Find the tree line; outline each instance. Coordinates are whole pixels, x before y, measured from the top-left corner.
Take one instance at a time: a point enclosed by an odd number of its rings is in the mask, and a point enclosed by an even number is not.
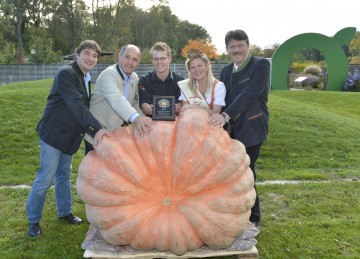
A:
[[[173,62],[183,63],[186,56],[186,50],[200,47],[209,57],[213,62],[226,63],[230,61],[225,53],[219,54],[216,48],[212,43],[211,38],[206,29],[199,25],[193,24],[186,20],[181,20],[173,13],[169,6],[168,0],[152,0],[153,4],[149,9],[144,10],[135,6],[135,0],[91,0],[90,7],[82,0],[0,0],[0,64],[45,63],[61,62],[64,55],[73,54],[76,47],[82,40],[92,39],[99,43],[103,51],[118,52],[121,46],[130,43],[138,45],[143,51],[142,63],[151,63],[149,50],[156,41],[164,41],[172,47]],[[360,62],[360,36],[358,31],[356,37],[348,46],[344,46],[344,50],[350,61]],[[293,55],[296,60],[313,60],[320,61],[325,59],[317,49],[304,49]],[[256,45],[251,45],[251,53],[260,56],[270,58],[279,46],[279,42],[263,49]],[[103,57],[99,62],[108,63],[113,63],[115,58],[111,57]]]
[[[102,50],[116,52],[122,46],[129,43],[137,44],[145,53],[157,41],[166,41],[172,48],[174,60],[181,59],[181,51],[191,38],[211,45],[211,37],[203,27],[180,19],[172,13],[167,1],[161,0],[156,0],[151,8],[143,10],[135,6],[135,0],[100,1],[96,0],[91,0],[91,6],[87,6],[83,0],[2,0],[0,7],[0,63],[23,63],[26,56],[29,63],[41,63],[58,62],[63,55],[73,54],[77,45],[84,39],[92,39],[99,43]]]

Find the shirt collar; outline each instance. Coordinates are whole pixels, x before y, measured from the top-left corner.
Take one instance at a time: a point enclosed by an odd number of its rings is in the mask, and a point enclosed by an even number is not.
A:
[[[249,53],[247,57],[241,65],[237,67],[235,64],[234,62],[233,73],[234,73],[242,70],[249,62],[251,58],[251,54]]]
[[[91,79],[90,73],[86,73],[84,76],[85,83],[88,84],[88,83]]]
[[[127,82],[131,81],[132,79],[132,74],[129,76],[128,77],[119,65],[120,72],[122,73],[122,74],[124,78],[124,81]]]
[[[157,76],[156,71],[153,71],[153,74],[151,76],[151,80],[152,82],[159,81],[163,81]],[[165,80],[165,81],[169,80],[173,80],[174,82],[174,78],[172,73],[169,69],[169,73],[166,79]]]

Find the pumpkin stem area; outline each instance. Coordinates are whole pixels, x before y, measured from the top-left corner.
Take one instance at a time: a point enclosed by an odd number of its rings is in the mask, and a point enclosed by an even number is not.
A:
[[[165,198],[163,201],[163,205],[165,206],[169,206],[171,202],[171,199],[169,198]]]

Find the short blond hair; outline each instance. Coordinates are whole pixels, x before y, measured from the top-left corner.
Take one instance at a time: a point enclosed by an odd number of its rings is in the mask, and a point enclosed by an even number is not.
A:
[[[150,52],[151,58],[154,50],[159,51],[166,51],[168,55],[168,57],[171,57],[171,48],[164,42],[156,42],[152,47],[150,50]]]

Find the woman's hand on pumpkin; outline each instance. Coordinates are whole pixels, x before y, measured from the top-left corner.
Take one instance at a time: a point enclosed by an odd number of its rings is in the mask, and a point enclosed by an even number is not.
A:
[[[100,143],[103,137],[106,136],[110,136],[110,131],[104,129],[100,129],[95,135],[94,137],[93,144],[94,149],[96,150],[96,149]]]
[[[223,127],[226,124],[225,119],[221,114],[215,113],[210,117],[209,122],[209,124],[215,126]]]
[[[144,136],[144,134],[149,134],[151,130],[151,127],[152,119],[148,117],[144,117],[138,116],[135,120],[134,122],[136,131],[137,131],[140,136]]]

